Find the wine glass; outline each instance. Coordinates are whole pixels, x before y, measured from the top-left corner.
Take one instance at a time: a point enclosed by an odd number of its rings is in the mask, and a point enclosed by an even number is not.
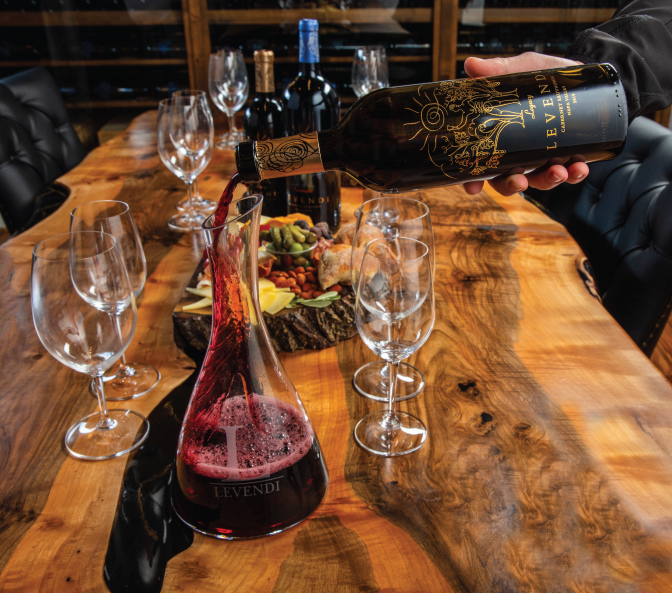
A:
[[[70,228],[71,232],[82,231],[101,231],[112,235],[116,240],[124,261],[136,300],[144,288],[147,268],[145,256],[138,230],[128,205],[121,201],[104,200],[83,204],[74,208],[71,212]],[[146,393],[155,387],[160,379],[160,373],[155,367],[147,363],[127,362],[125,353],[121,353],[120,366],[108,369],[103,378],[106,383],[106,400],[116,401],[136,398]],[[92,382],[92,392],[96,391],[94,382]]]
[[[364,47],[356,48],[352,64],[351,85],[357,97],[361,97],[374,90],[380,88],[385,88],[389,86],[388,62],[385,48],[381,46],[370,45]]]
[[[356,424],[353,436],[359,445],[369,452],[387,457],[407,454],[420,448],[427,439],[427,428],[421,420],[410,414],[396,409],[396,380],[399,363],[420,348],[430,336],[434,323],[435,311],[432,270],[428,246],[414,239],[399,237],[392,241],[382,238],[376,239],[367,244],[361,267],[355,312],[357,329],[365,344],[387,363],[389,376],[387,405],[385,409],[368,414]]]
[[[201,226],[206,217],[194,208],[193,193],[193,184],[197,177],[205,168],[212,157],[214,133],[214,127],[211,114],[205,93],[201,91],[180,91],[171,98],[162,100],[159,104],[157,127],[157,148],[162,161],[170,171],[185,182],[187,189],[187,200],[184,205],[185,211],[175,215],[168,222],[169,228],[182,231],[201,230]]]
[[[228,133],[219,138],[216,144],[217,148],[234,148],[243,138],[242,132],[237,129],[235,122],[235,113],[241,109],[247,99],[249,91],[249,81],[243,55],[241,49],[223,48],[209,56],[208,86],[210,96],[215,105],[227,116],[229,129]]]
[[[31,305],[34,325],[40,341],[54,358],[71,369],[91,375],[97,386],[98,411],[79,420],[66,431],[65,445],[70,454],[80,459],[99,460],[122,455],[138,447],[147,437],[149,424],[145,417],[132,410],[107,409],[104,394],[103,374],[119,359],[133,337],[136,324],[136,305],[128,274],[114,237],[103,232],[78,232],[58,235],[44,240],[36,245],[33,251],[31,275]]]
[[[356,212],[356,222],[352,242],[351,276],[353,289],[357,290],[361,261],[366,243],[374,239],[384,237],[389,243],[401,237],[416,239],[424,243],[428,248],[433,278],[435,271],[434,244],[432,224],[428,206],[421,201],[401,196],[388,195],[366,201]],[[353,375],[353,386],[362,396],[379,401],[388,401],[389,367],[384,361],[375,361],[361,366]],[[425,378],[422,372],[413,365],[403,362],[398,367],[395,400],[400,401],[414,397],[420,393],[425,385]]]

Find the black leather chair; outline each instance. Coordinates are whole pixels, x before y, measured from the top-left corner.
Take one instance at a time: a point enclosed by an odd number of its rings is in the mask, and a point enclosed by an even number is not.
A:
[[[0,212],[11,234],[15,234],[28,228],[58,208],[68,194],[66,187],[52,182],[79,163],[85,157],[86,151],[69,120],[64,101],[52,76],[45,68],[39,67],[18,73],[0,80]]]
[[[615,160],[591,164],[589,177],[579,185],[563,185],[550,191],[532,194],[533,198],[543,206],[564,225],[580,246],[588,259],[604,306],[647,355],[651,354],[670,314],[672,297],[672,131],[642,116],[630,125],[627,141],[622,154]]]

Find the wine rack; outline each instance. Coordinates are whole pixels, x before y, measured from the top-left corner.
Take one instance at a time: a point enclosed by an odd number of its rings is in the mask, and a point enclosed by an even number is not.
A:
[[[189,66],[182,7],[180,0],[0,0],[0,77],[34,66],[46,66],[51,70],[69,108],[142,108],[155,107],[159,99],[169,96],[173,90],[190,87]]]
[[[276,89],[279,93],[297,72],[298,50],[298,23],[301,18],[316,18],[320,23],[322,73],[335,85],[345,107],[356,99],[350,87],[350,69],[355,47],[375,43],[387,47],[391,84],[399,85],[464,76],[463,63],[468,55],[490,56],[516,54],[529,49],[562,56],[580,30],[610,18],[621,0],[0,0],[0,77],[35,65],[45,65],[53,72],[70,108],[149,108],[178,88],[207,88],[208,54],[223,45],[242,47],[252,76],[254,50],[263,48],[275,50]]]

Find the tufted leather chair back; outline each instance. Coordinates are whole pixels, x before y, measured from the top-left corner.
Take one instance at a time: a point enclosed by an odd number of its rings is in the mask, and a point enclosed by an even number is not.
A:
[[[563,223],[582,249],[590,263],[600,296],[605,307],[647,355],[651,354],[670,314],[672,297],[672,131],[643,116],[633,121],[629,129],[627,142],[621,155],[615,160],[591,164],[589,177],[581,184],[573,186],[565,184],[549,191],[535,197]]]
[[[0,211],[11,233],[19,232],[38,221],[43,210],[62,200],[62,196],[52,195],[50,184],[81,161],[85,157],[86,151],[69,120],[63,99],[50,73],[45,68],[39,67],[18,73],[0,80]]]

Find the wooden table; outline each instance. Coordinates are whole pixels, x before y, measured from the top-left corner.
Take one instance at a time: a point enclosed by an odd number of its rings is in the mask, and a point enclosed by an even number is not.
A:
[[[162,591],[398,592],[672,592],[672,388],[590,293],[576,271],[581,252],[565,230],[522,199],[487,194],[471,197],[455,187],[416,194],[431,207],[437,246],[437,321],[432,337],[411,361],[427,373],[427,388],[404,406],[427,422],[430,436],[423,450],[403,458],[387,459],[366,454],[354,444],[351,433],[358,418],[380,405],[357,396],[350,383],[355,368],[374,357],[358,338],[321,351],[304,351],[281,356],[319,436],[331,477],[326,500],[308,520],[279,536],[235,543],[196,536],[191,547],[168,561]],[[200,258],[203,245],[199,235],[171,233],[165,225],[185,188],[161,164],[154,146],[155,112],[137,118],[126,133],[96,150],[61,180],[73,190],[68,202],[55,215],[0,247],[3,390],[0,396],[0,591],[107,591],[102,572],[127,459],[83,463],[64,454],[63,433],[74,420],[96,409],[85,377],[56,362],[40,345],[31,322],[29,287],[31,248],[39,239],[68,229],[69,212],[74,205],[99,198],[128,201],[142,233],[149,269],[148,283],[139,301],[139,326],[127,356],[157,365],[163,378],[157,390],[125,405],[146,415],[194,372],[195,363],[174,345],[171,313]],[[206,196],[217,198],[233,169],[231,153],[219,153],[199,181]],[[346,220],[362,198],[357,189],[344,190]]]

